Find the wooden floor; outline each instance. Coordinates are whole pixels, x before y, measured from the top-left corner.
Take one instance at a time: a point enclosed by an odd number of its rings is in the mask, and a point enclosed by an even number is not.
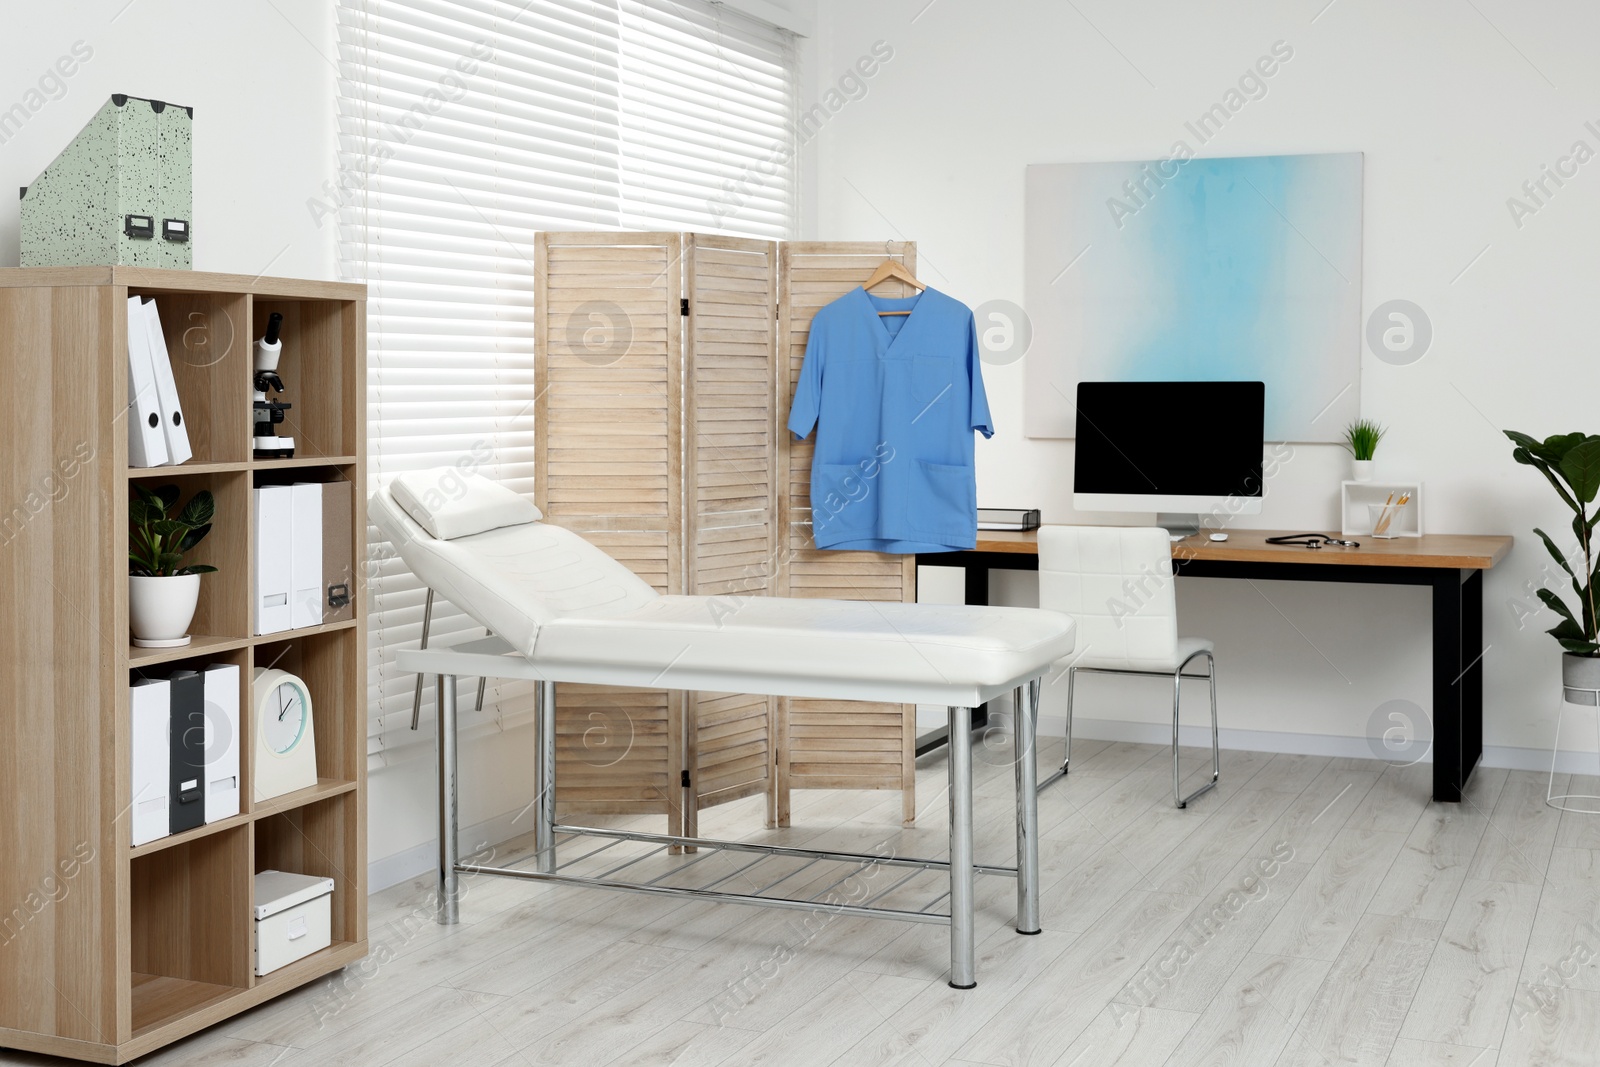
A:
[[[1341,759],[1226,752],[1221,787],[1184,812],[1170,807],[1170,761],[1164,748],[1080,741],[1071,778],[1041,796],[1044,934],[1025,938],[1010,930],[1015,888],[998,877],[979,880],[979,988],[961,993],[945,985],[946,929],[816,913],[757,910],[481,878],[468,883],[459,927],[433,924],[427,883],[408,883],[373,898],[371,960],[144,1061],[151,1065],[569,1065],[940,1064],[1051,1065],[1379,1065],[1477,1067],[1592,1065],[1600,1056],[1600,819],[1547,808],[1545,775],[1481,769],[1460,806],[1429,803],[1429,769]],[[937,856],[945,837],[944,757],[920,760],[921,825],[900,831],[898,794],[796,793],[794,830],[759,834],[760,805],[742,801],[702,819],[702,833]],[[842,872],[779,859],[739,872],[753,857],[718,853],[665,881],[751,891],[785,874],[825,900],[859,900],[888,890],[901,875],[881,866],[831,887]],[[1007,744],[977,749],[979,859],[1010,863],[1014,843]],[[878,901],[917,907],[936,896],[937,876],[921,876]],[[627,844],[570,868],[601,871],[628,859]],[[645,860],[652,878],[696,857]],[[0,1064],[56,1064],[50,1058],[0,1053]]]

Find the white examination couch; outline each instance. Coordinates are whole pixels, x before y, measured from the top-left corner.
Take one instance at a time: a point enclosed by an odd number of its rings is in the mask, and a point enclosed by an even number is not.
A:
[[[437,677],[440,808],[439,922],[457,922],[461,872],[753,905],[867,915],[951,926],[951,986],[968,989],[975,984],[973,882],[975,873],[1016,878],[1019,933],[1039,932],[1035,733],[1041,677],[1073,648],[1073,621],[1059,613],[1023,608],[946,606],[765,597],[663,596],[580,536],[545,522],[531,503],[493,482],[448,468],[398,476],[369,500],[369,516],[420,580],[488,629],[492,636],[457,645],[400,651],[400,668]],[[555,817],[555,688],[560,682],[947,705],[951,739],[970,738],[971,708],[1011,690],[1015,695],[1017,867],[976,864],[973,857],[971,746],[949,747],[950,855],[948,861],[830,852],[558,824]],[[949,872],[949,913],[801,900],[562,873],[555,857],[559,835],[803,858]],[[525,679],[539,682],[534,870],[462,863],[457,833],[455,679],[459,676]]]

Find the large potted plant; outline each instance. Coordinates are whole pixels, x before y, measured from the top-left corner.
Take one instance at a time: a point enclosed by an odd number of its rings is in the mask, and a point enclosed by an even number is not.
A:
[[[1597,611],[1595,586],[1600,577],[1596,572],[1595,527],[1600,521],[1600,509],[1590,509],[1600,491],[1600,436],[1573,433],[1553,436],[1541,441],[1514,431],[1504,431],[1515,446],[1512,457],[1519,463],[1538,468],[1573,514],[1571,529],[1578,548],[1571,560],[1542,529],[1534,529],[1555,561],[1569,577],[1576,604],[1571,606],[1551,588],[1539,588],[1536,595],[1561,621],[1547,632],[1563,647],[1563,682],[1569,701],[1595,704],[1595,691],[1600,691],[1600,615]],[[1574,570],[1581,552],[1582,576]]]
[[[210,531],[216,504],[209,490],[198,490],[182,508],[176,511],[181,490],[175,484],[151,490],[134,483],[130,502],[129,583],[129,617],[134,645],[144,647],[175,647],[189,644],[187,630],[197,607],[201,575],[217,568],[203,564],[184,564],[184,558]]]

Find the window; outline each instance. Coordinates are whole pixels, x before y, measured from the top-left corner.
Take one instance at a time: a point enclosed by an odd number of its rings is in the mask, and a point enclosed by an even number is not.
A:
[[[369,285],[369,479],[372,484],[401,471],[459,463],[527,493],[533,481],[533,377],[532,234],[541,229],[685,229],[774,238],[790,237],[794,228],[795,50],[792,34],[699,0],[341,0],[338,11],[341,82],[339,181],[310,205],[321,221],[338,225],[342,272]],[[417,645],[425,591],[374,530],[369,530],[373,606],[369,680],[369,756],[374,767],[415,754],[427,735],[408,732],[416,676],[395,669],[393,650]],[[482,714],[474,715],[475,690],[461,693],[463,732],[502,730],[531,714],[531,688],[491,682]],[[432,617],[432,641],[451,641],[474,631],[471,621],[440,600]]]

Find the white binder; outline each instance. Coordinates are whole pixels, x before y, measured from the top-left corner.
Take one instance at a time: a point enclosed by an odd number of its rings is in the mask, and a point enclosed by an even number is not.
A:
[[[322,485],[318,483],[298,483],[291,486],[293,533],[291,551],[291,626],[296,629],[320,625],[323,619],[322,508]]]
[[[144,304],[151,359],[154,370],[157,396],[160,406],[164,436],[170,464],[180,464],[186,462],[193,456],[182,414],[169,354],[155,301],[151,299]]]
[[[240,667],[234,664],[211,664],[204,669],[205,716],[205,822],[210,823],[240,814]]]
[[[292,629],[293,612],[291,603],[293,518],[292,511],[292,486],[263,486],[252,490],[257,519],[253,589],[255,634],[263,635]]]
[[[170,462],[161,421],[161,411],[149,349],[148,329],[140,297],[128,297],[128,397],[127,419],[129,466],[134,467],[150,467],[164,465]]]
[[[169,731],[170,727],[170,683],[164,679],[137,679],[130,688],[131,731],[131,844],[135,847],[166,836],[170,830],[169,807],[170,763]]]

